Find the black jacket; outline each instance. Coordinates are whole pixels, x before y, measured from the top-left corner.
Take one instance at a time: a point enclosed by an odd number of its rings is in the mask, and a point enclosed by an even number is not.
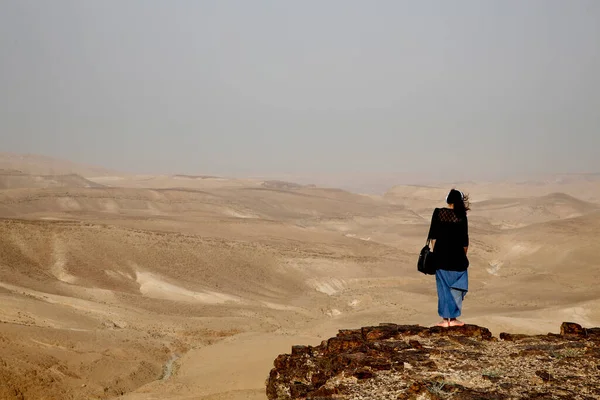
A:
[[[439,269],[455,271],[463,271],[467,269],[469,265],[469,261],[465,252],[464,248],[469,246],[468,223],[467,216],[459,217],[453,209],[445,208],[436,208],[433,213],[429,230],[428,239],[436,240],[433,251],[434,256],[433,259],[436,266]]]

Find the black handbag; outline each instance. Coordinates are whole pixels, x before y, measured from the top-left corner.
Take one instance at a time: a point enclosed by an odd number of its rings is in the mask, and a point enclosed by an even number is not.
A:
[[[434,255],[429,246],[430,242],[430,239],[427,239],[426,245],[422,248],[419,256],[417,265],[418,271],[424,274],[429,275],[435,275],[437,269],[434,262]]]

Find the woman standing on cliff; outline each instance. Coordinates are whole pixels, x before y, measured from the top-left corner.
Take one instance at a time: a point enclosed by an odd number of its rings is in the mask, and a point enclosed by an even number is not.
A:
[[[438,314],[444,319],[436,325],[443,327],[461,326],[465,323],[456,319],[461,315],[463,299],[468,291],[468,271],[469,261],[467,255],[469,243],[467,212],[470,208],[468,198],[460,191],[453,189],[448,193],[446,200],[447,207],[434,209],[428,236],[433,246],[433,259],[437,268],[436,273],[436,280],[438,299]]]

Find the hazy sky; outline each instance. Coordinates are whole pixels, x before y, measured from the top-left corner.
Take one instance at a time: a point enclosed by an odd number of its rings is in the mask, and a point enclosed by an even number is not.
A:
[[[37,153],[129,171],[240,174],[385,174],[458,180],[500,177],[522,173],[600,171],[600,1],[550,0],[447,1],[257,0],[182,1],[0,0],[0,151]]]

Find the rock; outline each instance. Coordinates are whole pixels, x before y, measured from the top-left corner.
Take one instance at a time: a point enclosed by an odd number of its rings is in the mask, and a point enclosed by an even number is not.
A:
[[[332,338],[327,341],[327,346],[326,351],[331,354],[349,351],[363,347],[364,341],[361,336],[357,335],[349,335],[345,336]]]
[[[373,371],[369,368],[361,368],[355,372],[354,375],[357,379],[361,380],[362,379],[369,379],[374,377],[375,375]]]
[[[398,327],[393,325],[383,325],[385,326],[371,327],[365,327],[360,330],[364,339],[368,341],[383,340],[388,339],[394,337],[398,334]]]
[[[102,322],[102,327],[110,329],[123,329],[127,327],[128,326],[127,322],[122,321],[118,321],[108,320]]]
[[[274,362],[274,365],[276,369],[282,369],[286,368],[288,362],[290,358],[290,355],[284,354],[280,355],[279,355]]]
[[[311,354],[311,346],[306,346],[296,345],[292,347],[292,356],[296,356],[304,354],[310,356]]]
[[[492,336],[491,332],[486,328],[475,325],[466,324],[462,326],[457,326],[446,328],[436,326],[429,329],[427,333],[428,335],[451,336],[463,336],[476,338],[480,340],[491,340]]]
[[[563,336],[568,336],[568,335],[581,337],[584,338],[591,338],[589,337],[600,338],[600,328],[584,328],[580,325],[575,323],[569,322],[563,322],[561,325],[560,335]]]
[[[416,325],[398,325],[397,327],[398,331],[398,334],[402,336],[413,336],[422,334],[425,332],[429,332],[428,328]]]
[[[562,323],[560,335],[554,334],[530,336],[526,335],[502,333],[499,340],[486,328],[475,325],[446,328],[435,327],[429,328],[413,325],[382,324],[355,329],[341,329],[336,336],[315,347],[298,345],[292,347],[291,353],[277,356],[267,381],[266,393],[269,400],[298,399],[361,399],[390,398],[399,399],[440,398],[467,399],[550,398],[557,393],[578,393],[583,385],[588,393],[600,394],[600,328],[584,328],[576,323]]]
[[[524,339],[530,336],[526,335],[520,334],[513,334],[507,333],[501,332],[503,333],[500,333],[499,337],[501,340],[510,341],[516,341]]]
[[[564,322],[561,324],[560,333],[562,335],[566,335],[585,336],[585,330],[581,325],[574,323],[568,322]]]
[[[539,377],[545,382],[547,382],[553,379],[552,375],[546,371],[536,371],[535,375],[536,374]]]

